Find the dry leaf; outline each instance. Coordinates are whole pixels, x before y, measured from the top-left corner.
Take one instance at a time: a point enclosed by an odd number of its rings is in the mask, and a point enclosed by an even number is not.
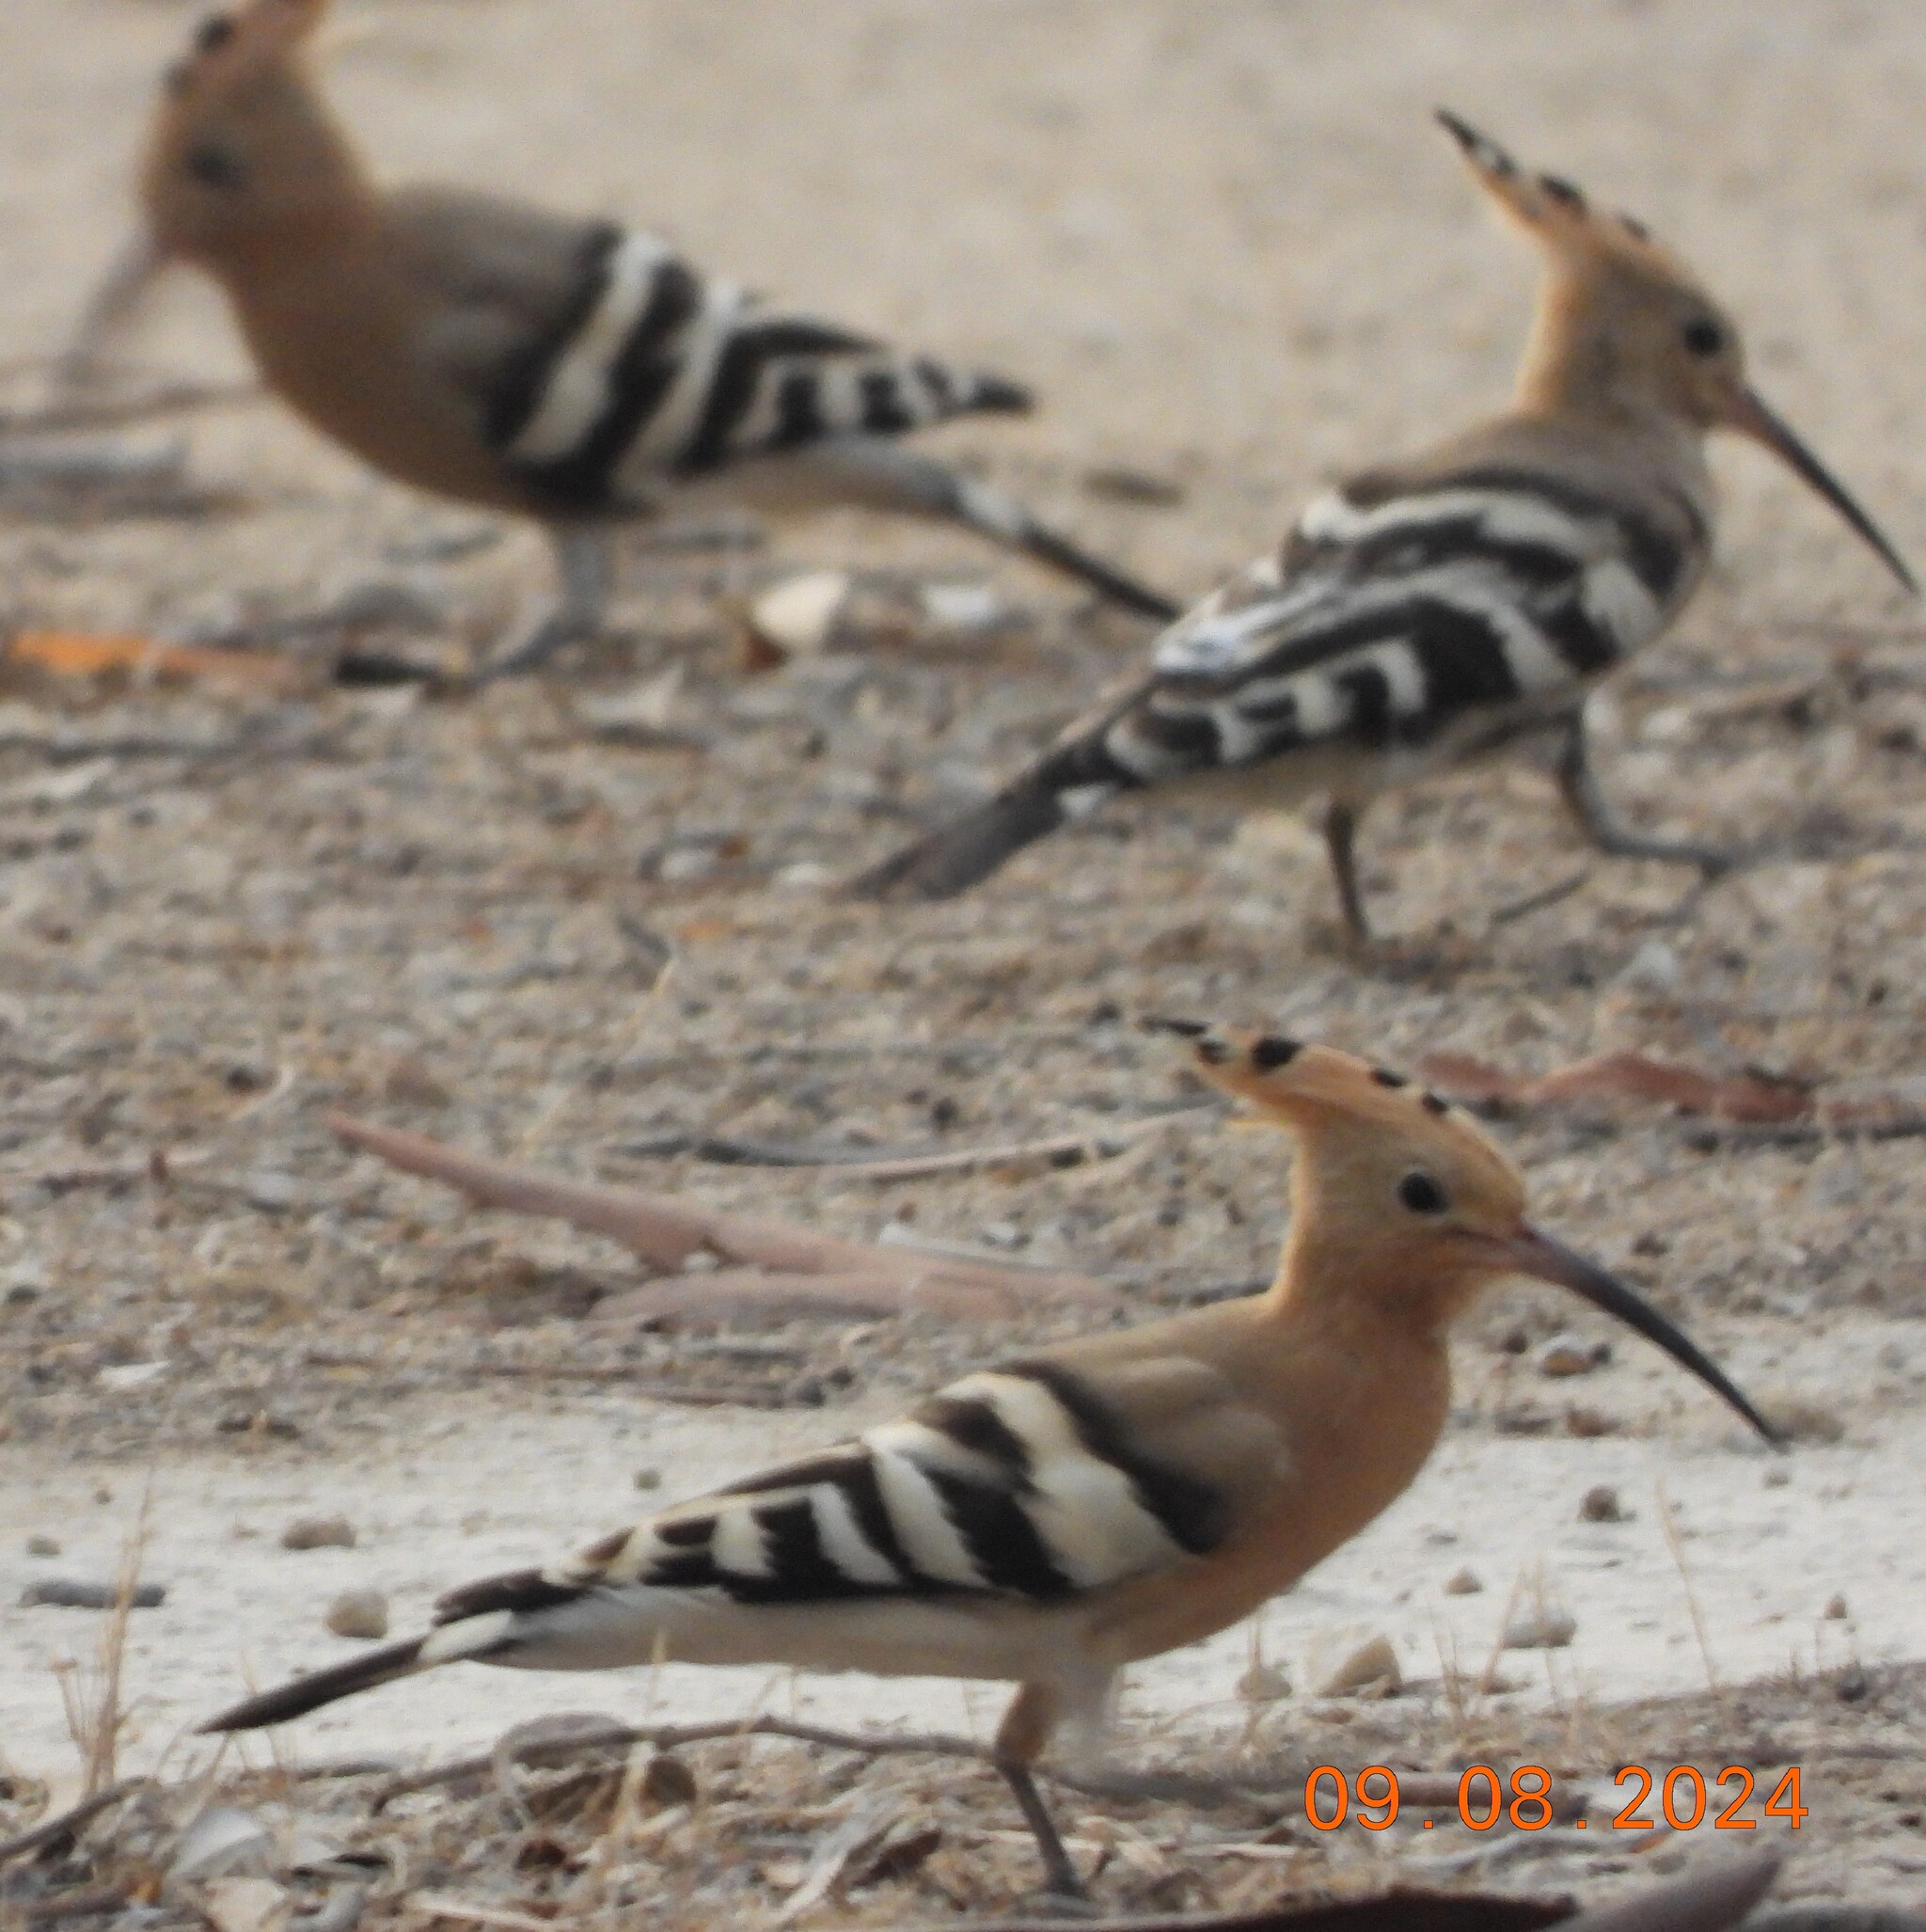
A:
[[[273,654],[167,643],[145,636],[48,631],[22,631],[14,636],[4,659],[8,664],[31,666],[63,677],[93,677],[115,672],[235,685],[262,690],[291,689],[299,679],[298,666]]]
[[[1516,1075],[1472,1056],[1454,1053],[1431,1054],[1419,1063],[1419,1071],[1429,1085],[1457,1099],[1476,1103],[1507,1102],[1532,1106],[1555,1106],[1593,1101],[1634,1101],[1662,1103],[1679,1112],[1747,1124],[1778,1124],[1812,1118],[1816,1097],[1808,1088],[1755,1075],[1721,1076],[1634,1052],[1614,1052],[1590,1056],[1539,1079]]]

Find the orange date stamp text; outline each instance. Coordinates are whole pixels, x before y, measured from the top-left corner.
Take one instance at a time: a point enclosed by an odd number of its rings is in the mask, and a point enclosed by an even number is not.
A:
[[[1366,1766],[1352,1779],[1330,1764],[1314,1767],[1304,1784],[1306,1820],[1318,1831],[1334,1831],[1350,1820],[1369,1830],[1385,1830],[1397,1819],[1401,1808],[1455,1813],[1465,1828],[1482,1833],[1505,1822],[1521,1830],[1541,1830],[1560,1817],[1551,1772],[1543,1766],[1523,1765],[1505,1776],[1491,1765],[1477,1764],[1460,1773],[1455,1783],[1434,1775],[1412,1779],[1401,1788],[1399,1773],[1382,1765]],[[1728,1830],[1755,1830],[1767,1819],[1797,1830],[1810,1810],[1802,1802],[1800,1767],[1788,1767],[1776,1778],[1755,1816],[1750,1809],[1761,1791],[1756,1773],[1737,1764],[1725,1766],[1713,1778],[1691,1765],[1676,1765],[1656,1774],[1641,1765],[1619,1767],[1613,1782],[1622,1804],[1600,1824],[1609,1830],[1697,1829],[1702,1825]],[[1588,1829],[1590,1818],[1564,1813],[1575,1829]],[[1426,1816],[1422,1829],[1431,1829],[1434,1819]]]

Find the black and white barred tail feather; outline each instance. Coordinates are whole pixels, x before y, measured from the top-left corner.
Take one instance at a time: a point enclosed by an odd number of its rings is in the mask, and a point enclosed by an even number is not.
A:
[[[901,437],[961,415],[1028,413],[1033,396],[1011,379],[916,355],[818,319],[772,308],[734,284],[704,277],[656,238],[608,225],[574,228],[472,198],[434,191],[403,201],[410,222],[441,241],[439,274],[466,286],[486,241],[513,233],[544,297],[541,325],[513,327],[513,351],[497,362],[456,372],[479,406],[482,435],[538,515],[577,521],[649,509],[671,491],[722,481],[781,499],[839,501],[953,520],[1083,583],[1125,610],[1168,621],[1177,607],[1051,531],[1007,495],[898,448]],[[788,464],[788,480],[745,474]]]
[[[665,1511],[557,1566],[487,1578],[444,1596],[430,1633],[246,1700],[201,1727],[213,1733],[260,1727],[444,1663],[466,1660],[529,1669],[604,1668],[667,1658],[704,1663],[792,1662],[819,1668],[1007,1676],[1011,1647],[984,1618],[1004,1608],[1048,1609],[1214,1548],[1226,1531],[1226,1502],[1209,1482],[1145,1452],[1088,1383],[1060,1363],[1033,1359],[970,1375],[858,1438]],[[1211,1371],[1198,1368],[1177,1395],[1197,1413],[1223,1406],[1224,1391]]]
[[[1706,518],[1682,492],[1644,507],[1548,470],[1489,462],[1399,484],[1368,476],[1311,503],[1278,558],[1264,558],[1159,638],[1149,678],[1131,698],[1061,743],[987,802],[898,852],[852,884],[857,896],[951,896],[986,878],[1019,849],[1124,792],[1214,773],[1273,766],[1287,793],[1302,754],[1319,753],[1321,778],[1336,778],[1366,797],[1541,720],[1566,715],[1594,683],[1657,633],[1692,590],[1710,541]]]
[[[489,398],[483,435],[539,505],[557,515],[590,515],[652,499],[664,485],[701,478],[730,466],[852,435],[892,437],[967,413],[1025,413],[1033,406],[1029,390],[1002,377],[960,369],[809,317],[772,309],[734,284],[703,277],[655,237],[604,224],[582,234],[571,290],[545,328],[525,343]]]

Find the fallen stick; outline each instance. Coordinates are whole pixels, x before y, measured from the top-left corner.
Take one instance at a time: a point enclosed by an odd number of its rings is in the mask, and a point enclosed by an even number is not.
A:
[[[183,382],[164,384],[127,395],[65,401],[35,409],[0,411],[0,436],[67,433],[74,430],[113,428],[155,418],[258,400],[266,393],[258,383],[214,384]]]
[[[931,1733],[855,1733],[776,1717],[634,1727],[613,1719],[566,1715],[535,1720],[505,1734],[492,1751],[392,1780],[374,1799],[372,1809],[377,1813],[394,1798],[498,1773],[506,1764],[555,1767],[586,1751],[647,1745],[659,1750],[750,1736],[767,1736],[872,1756],[923,1754],[995,1765],[991,1749],[956,1734]],[[1051,1766],[1044,1771],[1052,1782],[1092,1797],[1200,1802],[1273,1798],[1302,1791],[1302,1777],[1295,1775],[1279,1784],[1159,1771],[1080,1771]],[[331,1766],[301,1775],[317,1778],[335,1775]]]
[[[576,1364],[472,1363],[447,1365],[447,1372],[504,1379],[543,1379],[600,1384],[619,1384],[625,1395],[687,1406],[734,1406],[767,1409],[787,1406],[783,1393],[766,1385],[703,1386],[637,1377],[632,1370],[622,1366],[592,1367]],[[359,1370],[374,1373],[394,1370],[393,1361],[312,1349],[302,1357],[306,1365],[321,1369]]]
[[[930,1271],[907,1291],[902,1276],[876,1271],[805,1275],[770,1273],[752,1269],[726,1269],[665,1276],[613,1294],[596,1305],[586,1319],[592,1325],[675,1318],[776,1322],[805,1316],[862,1320],[912,1307],[967,1318],[981,1312],[981,1292],[967,1287],[959,1299],[947,1292],[941,1259],[932,1259]]]
[[[1094,1303],[1110,1299],[1110,1291],[1090,1277],[1069,1273],[1043,1273],[922,1256],[910,1251],[823,1235],[790,1223],[696,1208],[661,1196],[578,1182],[447,1147],[425,1136],[333,1115],[327,1123],[338,1139],[405,1171],[450,1185],[479,1206],[554,1219],[613,1239],[665,1274],[677,1274],[699,1253],[739,1267],[796,1277],[790,1291],[827,1280],[830,1296],[848,1294],[852,1279],[892,1284],[890,1308],[921,1307],[967,1319],[1005,1317],[1026,1304],[1052,1300]]]
[[[553,1932],[553,1922],[492,1902],[465,1900],[451,1893],[427,1892],[413,1894],[403,1901],[403,1909],[405,1914],[438,1917],[499,1928],[501,1932]]]
[[[507,1734],[492,1751],[393,1780],[375,1798],[371,1810],[377,1813],[396,1798],[492,1774],[504,1764],[551,1767],[591,1750],[629,1749],[640,1743],[665,1752],[695,1744],[752,1736],[770,1736],[874,1755],[914,1753],[961,1758],[986,1764],[993,1762],[987,1749],[971,1740],[948,1734],[853,1734],[776,1718],[643,1726],[562,1717],[537,1720]]]
[[[69,1832],[76,1832],[102,1813],[146,1787],[150,1782],[146,1777],[121,1781],[84,1800],[65,1812],[36,1826],[9,1840],[0,1842],[0,1865],[36,1850]]]
[[[1088,1130],[1030,1141],[956,1148],[911,1150],[876,1157],[865,1151],[740,1141],[719,1136],[672,1136],[612,1149],[633,1158],[694,1157],[713,1164],[833,1173],[838,1179],[881,1182],[1041,1161],[1068,1165],[1097,1158],[1109,1158],[1172,1123],[1218,1115],[1218,1108],[1185,1108],[1110,1129]]]

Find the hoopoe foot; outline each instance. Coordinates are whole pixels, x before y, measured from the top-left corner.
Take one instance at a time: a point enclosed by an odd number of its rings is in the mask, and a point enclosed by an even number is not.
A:
[[[1585,829],[1592,844],[1608,856],[1630,860],[1639,860],[1696,868],[1709,883],[1733,870],[1744,862],[1741,853],[1690,841],[1675,841],[1643,835],[1615,826],[1605,834],[1588,824]]]
[[[1453,978],[1482,956],[1474,937],[1446,923],[1425,934],[1359,935],[1350,927],[1326,925],[1319,935],[1319,950],[1326,950],[1362,972],[1397,983],[1426,983]]]
[[[1588,759],[1582,716],[1574,721],[1560,752],[1557,778],[1566,801],[1589,843],[1608,856],[1696,867],[1708,882],[1731,870],[1740,862],[1737,854],[1696,842],[1666,840],[1636,831],[1621,821],[1602,788]]]
[[[1073,1911],[1088,1905],[1088,1892],[1071,1861],[1028,1766],[1012,1760],[1001,1760],[997,1767],[1012,1792],[1036,1844],[1045,1868],[1046,1896]]]
[[[555,610],[530,627],[520,640],[485,660],[474,673],[474,682],[482,684],[532,673],[542,668],[555,654],[569,644],[587,641],[596,634],[598,626],[563,609]]]
[[[1028,1919],[1061,1921],[1068,1925],[1102,1916],[1102,1908],[1088,1896],[1068,1894],[1048,1888],[1022,1901],[1023,1915]]]
[[[613,577],[613,555],[608,531],[597,525],[551,527],[546,532],[561,589],[560,598],[533,625],[520,641],[482,663],[474,681],[483,683],[536,672],[563,646],[594,638],[601,631]]]

